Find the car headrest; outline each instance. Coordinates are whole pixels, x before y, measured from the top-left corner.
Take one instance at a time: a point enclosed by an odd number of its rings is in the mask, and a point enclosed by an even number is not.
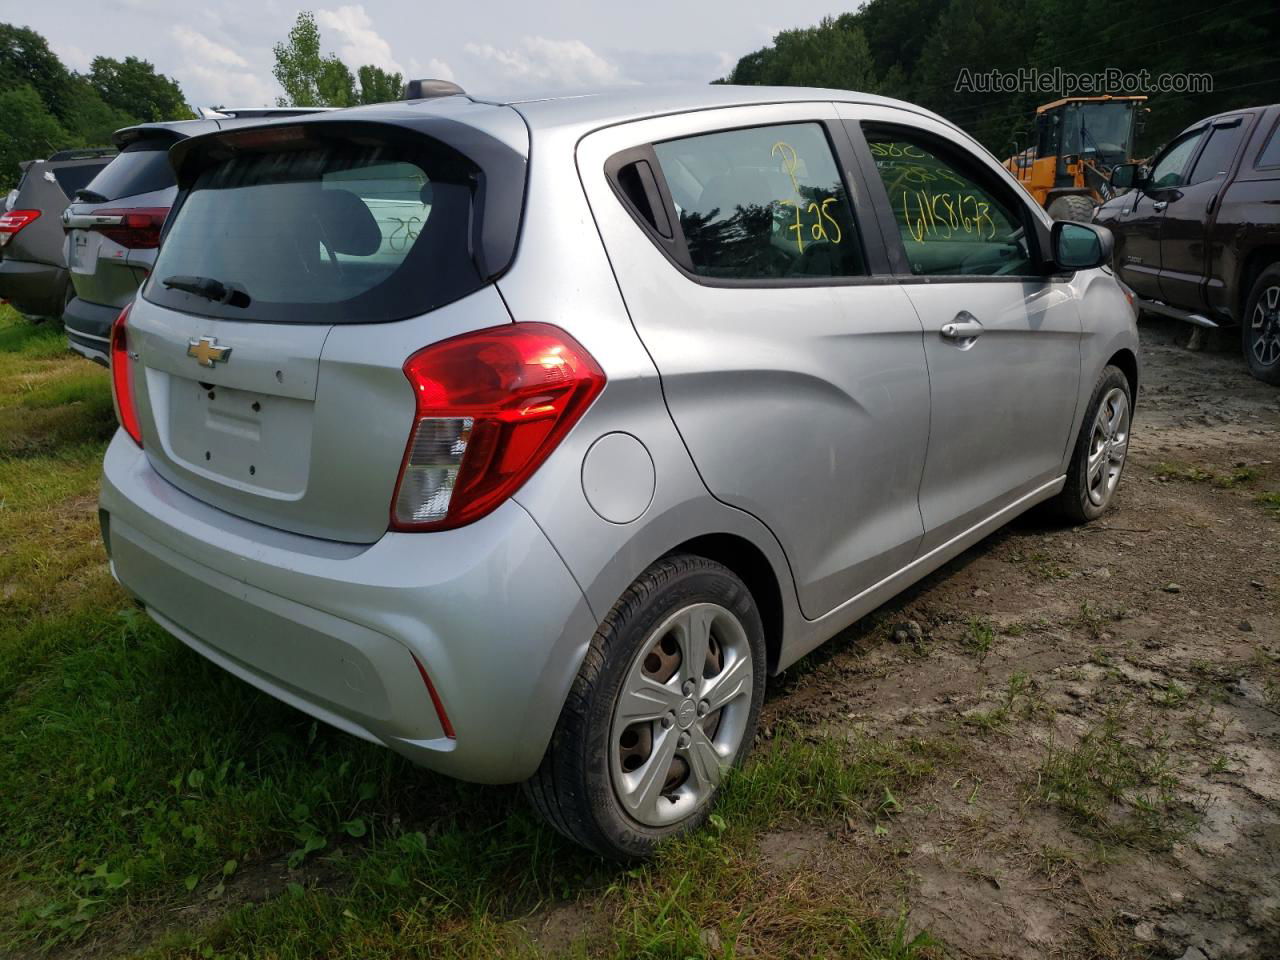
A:
[[[365,203],[351,191],[341,189],[319,190],[312,211],[318,224],[320,237],[334,252],[358,256],[369,256],[377,252],[382,242],[382,235],[375,218]]]

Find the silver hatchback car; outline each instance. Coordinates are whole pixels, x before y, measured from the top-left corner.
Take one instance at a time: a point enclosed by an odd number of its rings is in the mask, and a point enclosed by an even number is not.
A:
[[[519,102],[451,95],[347,110],[184,140],[169,151],[180,189],[152,274],[111,330],[113,384],[121,426],[106,455],[100,516],[114,574],[160,625],[213,662],[302,711],[449,775],[480,782],[525,782],[531,802],[564,834],[609,856],[635,857],[704,819],[723,775],[750,750],[768,675],[772,675],[1031,506],[1049,500],[1076,523],[1105,511],[1123,470],[1140,364],[1133,311],[1107,266],[1111,236],[1095,225],[1052,223],[995,159],[951,123],[909,104],[846,91],[713,86]]]

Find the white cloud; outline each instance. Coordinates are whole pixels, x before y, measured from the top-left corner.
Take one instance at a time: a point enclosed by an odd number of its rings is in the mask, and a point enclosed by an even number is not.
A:
[[[617,67],[579,40],[554,40],[539,36],[529,36],[522,39],[516,47],[503,49],[489,44],[466,43],[464,50],[500,81],[522,84],[533,83],[565,88],[622,84],[628,82]]]
[[[247,67],[248,63],[243,57],[230,48],[211,40],[197,31],[184,25],[175,25],[171,30],[171,35],[182,51],[192,58],[204,64],[230,66]]]
[[[78,72],[87,72],[91,66],[92,56],[76,45],[51,42],[50,46],[53,51],[68,68]]]
[[[436,58],[430,58],[425,63],[412,57],[409,62],[409,73],[405,79],[439,79],[453,81],[456,77],[455,72],[448,63]]]
[[[274,102],[275,87],[263,78],[267,71],[255,70],[241,54],[193,29],[183,25],[175,25],[169,32],[178,48],[185,56],[184,62],[172,71],[184,90],[194,90],[208,99],[206,103],[193,103],[193,106],[215,105],[244,107],[269,105]]]
[[[321,28],[322,48],[328,44],[324,31],[332,31],[340,36],[339,56],[353,71],[364,64],[372,64],[390,72],[405,73],[404,69],[393,57],[390,45],[373,27],[373,22],[361,4],[339,6],[336,10],[318,10],[315,15],[317,24]]]

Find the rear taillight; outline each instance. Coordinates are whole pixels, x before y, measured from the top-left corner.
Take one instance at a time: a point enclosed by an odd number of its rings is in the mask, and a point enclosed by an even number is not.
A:
[[[33,209],[12,210],[0,215],[0,247],[4,246],[20,231],[40,217],[42,211]]]
[[[118,421],[135,443],[142,447],[142,436],[135,403],[132,364],[128,348],[127,320],[132,307],[131,303],[121,311],[111,327],[110,345],[113,400]]]
[[[408,358],[403,369],[415,392],[417,409],[391,508],[392,529],[423,531],[453,528],[471,522],[493,510],[521,486],[554,449],[605,386],[605,374],[586,350],[558,327],[528,322],[469,333],[428,347]]]
[[[91,216],[100,222],[93,222],[88,228],[102,234],[121,246],[131,249],[153,249],[159,246],[161,230],[169,211],[167,207],[117,208],[96,210]]]

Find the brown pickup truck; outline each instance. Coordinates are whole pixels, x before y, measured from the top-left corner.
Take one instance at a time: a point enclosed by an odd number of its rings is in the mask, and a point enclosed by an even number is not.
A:
[[[1129,190],[1097,208],[1093,220],[1111,229],[1115,239],[1114,266],[1123,282],[1132,289],[1142,310],[1173,317],[1204,327],[1239,326],[1243,350],[1253,376],[1280,386],[1280,105],[1234,110],[1197,122],[1174,139],[1146,165],[1122,164],[1112,169],[1112,186]]]

